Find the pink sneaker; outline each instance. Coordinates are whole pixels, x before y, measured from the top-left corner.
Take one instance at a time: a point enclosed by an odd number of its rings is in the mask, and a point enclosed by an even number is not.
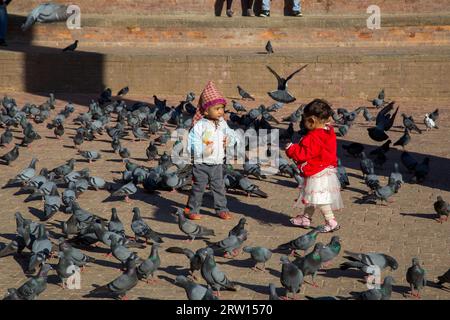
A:
[[[311,219],[308,216],[304,215],[299,215],[294,218],[290,219],[290,221],[293,225],[306,228],[309,228],[311,223]]]
[[[321,227],[319,232],[324,233],[332,232],[336,231],[340,229],[340,226],[335,219],[331,219],[330,221],[329,219],[325,225]]]

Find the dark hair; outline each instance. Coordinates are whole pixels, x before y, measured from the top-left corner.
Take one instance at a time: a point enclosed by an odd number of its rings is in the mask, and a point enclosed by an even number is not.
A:
[[[304,108],[303,113],[304,117],[307,117],[314,116],[320,119],[321,120],[325,120],[327,119],[333,115],[333,111],[330,104],[325,100],[323,99],[314,99],[314,100],[307,104]]]

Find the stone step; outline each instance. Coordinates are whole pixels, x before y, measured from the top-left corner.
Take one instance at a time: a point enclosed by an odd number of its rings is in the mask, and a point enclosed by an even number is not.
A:
[[[160,48],[193,48],[197,47],[242,48],[246,47],[263,48],[267,40],[271,40],[276,50],[280,48],[337,47],[362,47],[369,46],[384,47],[389,46],[450,45],[450,13],[426,14],[393,14],[383,16],[381,30],[368,30],[366,23],[367,17],[363,15],[339,16],[335,15],[309,16],[303,18],[287,17],[273,17],[269,19],[240,17],[233,19],[204,16],[125,16],[83,15],[82,30],[69,30],[65,23],[37,24],[27,32],[22,32],[20,26],[25,18],[20,16],[11,15],[8,37],[9,42],[25,43],[41,46],[63,47],[77,38],[84,46],[90,46]]]
[[[82,13],[111,14],[154,15],[168,14],[175,15],[196,14],[213,15],[219,13],[223,0],[123,0],[119,1],[103,0],[77,0],[72,3],[77,4],[80,8]],[[355,13],[360,14],[364,14],[370,5],[378,5],[383,13],[410,13],[433,12],[437,13],[450,10],[450,0],[374,0],[302,0],[302,6],[304,14],[320,14],[329,13],[350,14]],[[41,0],[30,0],[28,1],[12,1],[8,8],[11,13],[27,13],[42,2]],[[284,13],[285,1],[290,8],[290,0],[273,0],[271,6],[271,13],[275,15],[280,15]],[[241,15],[242,1],[235,0],[233,4],[233,10],[237,15]],[[255,0],[255,12],[259,10],[261,4],[261,0]],[[64,0],[54,0],[53,2],[66,4],[72,2]]]
[[[0,51],[0,61],[2,68],[0,75],[0,92],[18,91],[32,92],[97,93],[106,86],[118,89],[128,84],[134,94],[151,95],[155,93],[173,96],[184,96],[190,89],[199,92],[208,80],[214,80],[227,96],[236,96],[236,84],[241,85],[256,96],[263,97],[277,86],[275,79],[264,66],[269,65],[282,75],[286,75],[305,63],[310,65],[290,81],[289,86],[291,92],[301,100],[319,97],[350,99],[371,98],[381,86],[398,97],[408,99],[450,101],[450,46],[371,48],[314,48],[282,49],[276,54],[270,56],[251,49],[212,49],[190,48],[182,50],[163,49],[88,47],[81,46],[77,52],[62,53],[60,49],[14,44]]]

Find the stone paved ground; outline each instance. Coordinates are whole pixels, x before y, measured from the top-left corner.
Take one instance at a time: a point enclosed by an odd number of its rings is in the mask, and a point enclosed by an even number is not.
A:
[[[376,251],[388,253],[398,259],[399,267],[395,272],[386,271],[383,275],[392,274],[396,280],[392,299],[405,299],[402,294],[408,290],[405,274],[413,256],[420,258],[431,282],[450,267],[449,238],[450,223],[439,224],[435,222],[433,204],[438,194],[450,201],[450,147],[449,104],[441,104],[440,129],[419,135],[415,133],[408,150],[421,160],[426,154],[431,157],[431,173],[422,185],[406,183],[394,198],[395,202],[386,206],[367,204],[362,205],[353,203],[367,189],[361,180],[358,161],[345,155],[340,147],[338,152],[350,175],[351,189],[342,192],[346,208],[336,216],[343,228],[337,234],[342,238],[344,249],[363,252]],[[160,282],[151,286],[140,282],[129,294],[130,299],[148,298],[155,299],[186,299],[184,290],[171,284],[176,275],[187,273],[187,259],[183,256],[166,253],[164,249],[170,246],[184,246],[183,237],[171,215],[175,207],[184,206],[187,194],[166,192],[152,195],[140,191],[134,197],[131,205],[122,201],[104,202],[108,195],[106,191],[89,191],[80,196],[79,201],[84,208],[106,218],[110,217],[111,208],[116,207],[129,235],[133,206],[140,207],[144,218],[152,227],[165,235],[165,242],[160,253],[162,264],[157,274]],[[247,218],[250,235],[246,245],[261,245],[271,248],[295,238],[306,231],[289,225],[289,218],[298,213],[292,206],[297,193],[294,182],[284,177],[273,176],[264,181],[255,181],[261,188],[270,194],[269,199],[250,198],[238,193],[228,194],[229,206],[234,215],[231,221],[222,221],[211,215],[212,210],[206,207],[204,217],[200,224],[214,228],[217,236],[211,240],[222,240],[242,216]],[[217,258],[219,266],[233,280],[243,286],[240,292],[222,292],[222,299],[267,299],[268,285],[271,281],[281,288],[279,258],[281,254],[276,253],[267,265],[268,273],[255,273],[249,267],[251,263],[246,255],[240,255],[234,260]],[[80,159],[73,148],[71,139],[75,126],[71,124],[67,126],[66,134],[61,141],[51,138],[52,132],[43,125],[36,126],[43,139],[33,143],[29,149],[20,148],[20,158],[9,167],[0,166],[0,186],[28,164],[33,156],[39,157],[38,170],[44,166],[52,168],[73,157]],[[115,258],[106,259],[103,255],[107,250],[96,250],[88,253],[99,260],[82,273],[82,290],[63,290],[56,284],[58,280],[54,270],[50,274],[48,288],[38,299],[79,299],[96,285],[104,285],[119,275]],[[319,289],[305,284],[302,288],[300,297],[328,295],[349,296],[349,291],[361,291],[366,289],[361,274],[355,271],[339,271],[338,266],[343,259],[341,256],[324,272],[317,277]],[[15,195],[17,188],[1,188],[0,193],[1,208],[0,221],[0,242],[9,242],[15,232],[14,213],[19,210],[25,217],[36,220],[44,205],[39,201],[24,203],[25,195]],[[75,169],[89,167],[92,173],[110,180],[121,177],[117,172],[124,169],[116,154],[110,153],[110,138],[105,134],[94,142],[84,142],[82,149],[101,150],[103,158],[95,163],[77,162]],[[6,292],[7,288],[20,286],[26,279],[20,264],[28,260],[10,256],[0,260],[0,292]],[[413,114],[419,121],[425,112],[438,106],[431,103],[399,101],[402,111]],[[366,134],[366,123],[359,120],[344,140],[364,143],[372,147],[373,143]],[[150,166],[155,164],[144,161],[147,142],[135,142],[128,140],[123,144],[131,150],[133,161]],[[57,224],[68,219],[69,215],[59,213],[46,223],[54,242],[61,232]],[[450,299],[450,292],[431,286],[422,291],[425,299]],[[37,104],[45,101],[45,97],[19,93],[13,93],[20,106],[29,101]],[[392,150],[389,154],[389,161],[382,172],[378,172],[384,184],[395,159],[399,160],[400,151]],[[365,104],[365,101],[332,101],[336,107]],[[63,97],[84,105],[90,100],[90,96]],[[188,246],[193,250],[205,245],[203,240],[197,240]],[[401,135],[401,129],[395,127],[390,134],[393,141]],[[332,235],[319,235],[319,241],[327,243]],[[137,251],[141,257],[146,257],[149,252],[149,248]],[[278,117],[295,109],[296,105],[290,105]],[[65,106],[64,100],[57,100],[58,109]],[[171,97],[170,103],[176,103],[180,97]],[[322,223],[318,213],[313,223]],[[211,205],[211,198],[206,195],[205,203]],[[79,106],[76,113],[83,112],[86,108]],[[15,131],[15,137],[22,137],[21,132]],[[404,174],[404,179],[409,180],[408,174]],[[148,97],[132,97],[147,100]],[[266,98],[260,102],[270,103]],[[55,258],[50,263],[58,263]],[[7,149],[0,150],[2,155]]]

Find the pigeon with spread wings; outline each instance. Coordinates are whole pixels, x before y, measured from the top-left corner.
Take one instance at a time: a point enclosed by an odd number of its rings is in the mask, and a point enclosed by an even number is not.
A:
[[[289,103],[293,102],[297,99],[291,95],[287,90],[287,84],[290,79],[296,74],[308,66],[307,64],[295,71],[286,78],[281,78],[270,66],[266,66],[269,70],[276,78],[278,83],[277,90],[268,93],[269,96],[276,101],[284,103]]]

